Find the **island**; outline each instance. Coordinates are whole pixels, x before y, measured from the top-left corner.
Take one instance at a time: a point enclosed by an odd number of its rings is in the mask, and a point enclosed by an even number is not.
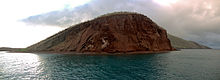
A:
[[[92,54],[107,53],[111,54],[116,53],[155,53],[168,51],[172,51],[178,49],[184,49],[189,48],[187,49],[196,48],[202,48],[206,49],[210,48],[192,41],[188,41],[174,36],[167,33],[167,31],[163,28],[159,26],[149,18],[146,16],[142,14],[131,12],[113,12],[115,13],[111,13],[103,15],[102,15],[92,20],[87,21],[82,23],[71,26],[70,27],[51,36],[46,39],[41,41],[26,48],[22,49],[15,49],[16,51],[21,52],[45,52],[68,53],[90,53]]]

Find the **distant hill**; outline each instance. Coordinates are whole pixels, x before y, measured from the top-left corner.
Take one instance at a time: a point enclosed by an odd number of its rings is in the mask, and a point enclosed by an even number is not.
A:
[[[168,34],[168,38],[169,38],[173,47],[177,49],[211,49],[209,47],[202,45],[192,41],[188,41],[178,37]]]
[[[26,49],[22,48],[16,48],[4,47],[0,47],[0,51],[19,51],[23,50],[24,51]]]
[[[0,47],[0,51],[8,51],[12,50],[12,48],[6,47]]]

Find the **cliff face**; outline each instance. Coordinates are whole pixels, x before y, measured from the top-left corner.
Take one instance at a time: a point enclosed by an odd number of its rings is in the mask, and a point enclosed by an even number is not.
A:
[[[175,36],[168,34],[168,38],[170,39],[171,43],[172,46],[177,49],[211,49],[209,47],[202,45],[192,41],[188,41]]]
[[[109,53],[116,52],[126,52],[147,51],[168,51],[173,50],[170,41],[167,37],[167,35],[166,30],[160,27],[147,17],[143,15],[134,13],[122,13],[118,14],[115,14],[105,15],[96,19],[76,25],[69,28],[50,37],[42,41],[27,48],[30,51],[46,51],[67,52],[73,52],[71,51],[80,52],[111,52]]]

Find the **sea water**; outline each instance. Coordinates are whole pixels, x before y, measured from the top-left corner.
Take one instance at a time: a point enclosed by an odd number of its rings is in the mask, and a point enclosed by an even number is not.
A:
[[[39,80],[78,80],[113,80],[111,79],[118,80],[220,80],[220,50],[204,49],[184,49],[180,51],[174,51],[165,53],[153,54],[144,54],[122,55],[73,55],[51,54],[45,54],[23,53],[12,53],[0,52],[0,80],[34,80],[32,79]]]

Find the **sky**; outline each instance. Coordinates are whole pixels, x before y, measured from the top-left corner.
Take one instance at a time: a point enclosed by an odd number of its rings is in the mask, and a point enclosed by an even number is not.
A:
[[[220,29],[219,25],[220,19],[220,0],[16,0],[0,0],[0,11],[1,9],[0,18],[0,37],[0,47],[26,47],[37,42],[46,38],[72,25],[89,20],[104,14],[113,12],[122,11],[137,12],[145,15],[152,19],[156,23],[167,30],[167,32],[176,36],[189,40],[195,41],[201,44],[206,45],[210,47],[220,49]]]

